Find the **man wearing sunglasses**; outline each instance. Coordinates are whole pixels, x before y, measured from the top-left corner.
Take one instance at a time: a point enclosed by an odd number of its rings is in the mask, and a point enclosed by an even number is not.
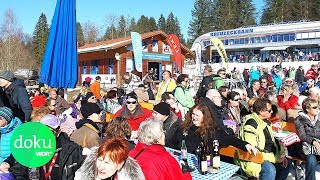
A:
[[[263,180],[266,179],[286,179],[288,174],[292,167],[290,160],[286,159],[282,145],[276,142],[276,140],[273,135],[271,124],[272,123],[268,120],[271,116],[272,112],[272,105],[271,101],[265,98],[258,98],[253,105],[253,112],[251,115],[247,115],[241,126],[239,135],[240,139],[246,141],[261,151],[263,155],[263,163],[261,164],[256,163],[252,162],[241,162],[241,166],[244,171],[249,175]]]

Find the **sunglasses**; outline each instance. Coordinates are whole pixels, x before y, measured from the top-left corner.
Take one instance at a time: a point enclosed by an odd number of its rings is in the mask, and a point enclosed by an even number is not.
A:
[[[271,108],[270,110],[266,110],[267,112],[272,113],[273,111]]]
[[[133,102],[127,101],[126,104],[136,104],[138,102],[136,101],[131,101]]]
[[[315,107],[310,107],[313,109],[318,109],[318,106],[313,106]]]
[[[266,82],[263,81],[260,83],[268,83],[265,81]]]
[[[222,75],[226,75],[226,73],[219,73]]]
[[[242,99],[235,99],[232,101],[240,101]]]

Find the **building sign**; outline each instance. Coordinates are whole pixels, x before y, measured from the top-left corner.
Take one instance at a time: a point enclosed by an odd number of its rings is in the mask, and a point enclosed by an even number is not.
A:
[[[159,60],[164,61],[170,61],[170,54],[160,54],[152,53],[142,52],[142,58],[145,59]]]
[[[238,29],[232,30],[222,31],[212,32],[211,31],[210,36],[214,37],[219,36],[224,36],[233,35],[253,33],[253,28],[249,28],[247,29]]]

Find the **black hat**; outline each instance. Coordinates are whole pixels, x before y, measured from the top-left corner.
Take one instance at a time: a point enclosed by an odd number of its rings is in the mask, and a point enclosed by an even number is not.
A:
[[[132,92],[128,94],[127,95],[127,99],[132,98],[136,100],[138,99],[136,93]]]
[[[171,115],[170,114],[170,107],[167,103],[163,102],[160,102],[160,103],[154,106],[153,110],[165,116]]]
[[[82,104],[80,109],[82,116],[86,119],[91,115],[94,113],[95,113],[99,114],[102,110],[97,104],[93,103],[86,103]]]
[[[8,81],[12,82],[14,79],[14,75],[11,71],[5,70],[1,71],[0,72],[0,78],[2,78]]]

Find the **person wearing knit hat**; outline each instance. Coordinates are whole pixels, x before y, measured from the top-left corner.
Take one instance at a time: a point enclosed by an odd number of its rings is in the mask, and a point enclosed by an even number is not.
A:
[[[139,127],[141,122],[148,118],[152,116],[152,114],[148,109],[144,108],[139,105],[137,95],[133,92],[130,93],[126,95],[127,97],[125,104],[121,109],[117,111],[114,117],[119,117],[119,116],[127,118],[131,128],[133,131],[133,138],[136,134],[134,133],[136,133]]]
[[[0,78],[4,79],[10,82],[13,82],[14,80],[14,75],[11,71],[5,70],[4,71],[0,71]]]
[[[11,153],[10,148],[10,142],[13,132],[16,128],[22,124],[21,120],[13,115],[13,113],[11,109],[7,107],[0,107],[0,133],[1,139],[0,158],[0,162],[2,162],[7,158],[9,157]]]
[[[101,141],[101,139],[99,136],[100,128],[95,124],[101,122],[101,113],[100,113],[102,110],[97,104],[93,103],[83,103],[81,106],[80,110],[83,117],[84,118],[75,124],[77,129],[73,132],[71,136],[71,140],[82,146],[84,148],[91,148],[95,146],[99,146]]]
[[[170,143],[167,143],[172,139],[177,129],[181,127],[180,126],[182,122],[182,120],[176,116],[173,112],[170,111],[170,105],[165,102],[160,102],[160,103],[154,106],[153,112],[152,114],[154,118],[155,119],[159,121],[163,122],[163,126],[165,133],[165,143],[166,145]]]
[[[3,105],[12,109],[13,113],[14,116],[19,118],[22,122],[29,121],[30,121],[30,118],[32,110],[32,106],[27,92],[24,83],[24,81],[20,79],[16,79],[11,71],[10,71],[4,70],[6,71],[0,71],[0,88],[3,90],[0,90],[0,105]]]

